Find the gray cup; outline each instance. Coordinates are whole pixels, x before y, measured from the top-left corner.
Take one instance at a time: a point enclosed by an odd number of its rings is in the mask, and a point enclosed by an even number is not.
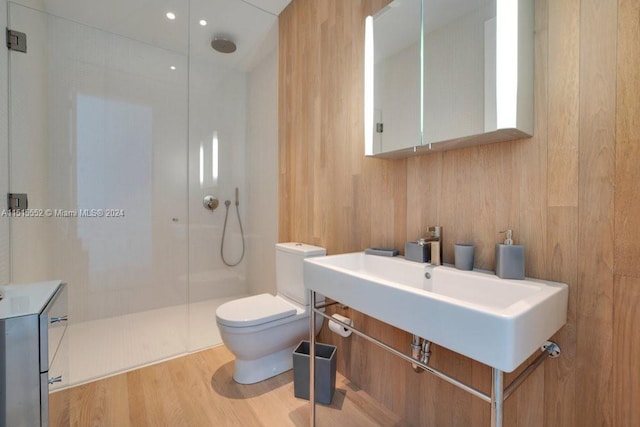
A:
[[[454,246],[454,250],[455,268],[462,270],[472,270],[474,261],[474,247],[472,244],[456,243]]]

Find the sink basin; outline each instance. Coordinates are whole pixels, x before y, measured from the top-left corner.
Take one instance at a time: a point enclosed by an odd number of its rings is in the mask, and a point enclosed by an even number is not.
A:
[[[305,287],[349,306],[354,309],[405,331],[418,335],[439,345],[505,372],[512,372],[566,323],[568,288],[566,284],[528,278],[524,280],[505,280],[485,271],[463,271],[447,266],[436,266],[408,261],[401,257],[382,257],[359,252],[304,259],[304,277]]]

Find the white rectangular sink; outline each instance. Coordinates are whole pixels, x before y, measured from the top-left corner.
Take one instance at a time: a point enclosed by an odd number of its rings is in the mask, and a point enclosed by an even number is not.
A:
[[[447,266],[436,266],[408,261],[401,257],[382,257],[359,252],[304,259],[304,277],[305,287],[347,305],[356,310],[403,330],[420,336],[444,347],[505,372],[512,372],[566,323],[568,288],[566,284],[527,278],[523,280],[504,280],[489,272],[475,271],[463,271]]]

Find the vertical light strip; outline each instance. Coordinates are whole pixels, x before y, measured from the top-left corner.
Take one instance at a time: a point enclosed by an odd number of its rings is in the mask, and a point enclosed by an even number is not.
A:
[[[497,0],[496,57],[496,93],[497,129],[516,128],[518,80],[518,0]]]
[[[373,155],[374,107],[374,51],[373,28],[373,16],[367,16],[365,23],[365,47],[364,70],[364,127],[365,149],[365,155]]]
[[[204,148],[202,143],[200,143],[199,154],[199,180],[200,186],[202,189],[204,182]]]
[[[214,130],[213,134],[211,146],[212,146],[212,177],[214,185],[217,184],[218,174],[218,136],[218,132]]]

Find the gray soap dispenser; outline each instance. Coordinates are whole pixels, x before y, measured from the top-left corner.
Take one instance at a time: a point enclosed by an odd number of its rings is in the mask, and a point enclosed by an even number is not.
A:
[[[524,249],[523,245],[514,245],[512,238],[512,230],[509,229],[504,232],[506,236],[504,244],[495,244],[495,267],[497,276],[504,279],[525,279],[524,270],[525,270]]]

